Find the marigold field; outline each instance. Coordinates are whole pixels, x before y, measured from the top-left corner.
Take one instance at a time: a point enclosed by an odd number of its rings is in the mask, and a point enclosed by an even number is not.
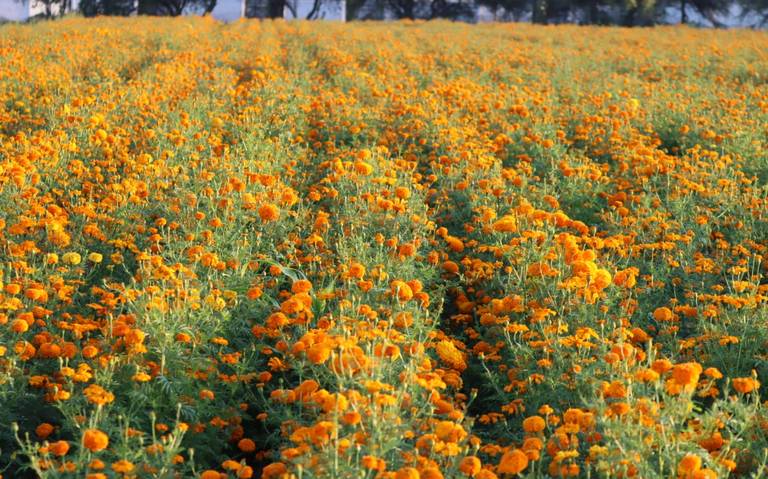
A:
[[[701,479],[768,476],[768,404],[760,399],[768,375],[768,33],[680,28],[632,29],[431,23],[216,22],[208,18],[70,20],[0,27],[0,469],[6,478],[368,478],[399,479],[548,477]]]

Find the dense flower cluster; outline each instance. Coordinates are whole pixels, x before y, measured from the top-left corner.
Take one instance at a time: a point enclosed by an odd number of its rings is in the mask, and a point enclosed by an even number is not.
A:
[[[676,478],[753,477],[764,473],[768,440],[768,411],[759,398],[768,371],[768,285],[764,257],[768,252],[768,89],[764,33],[666,28],[647,30],[435,23],[337,24],[242,21],[225,25],[206,18],[73,20],[0,28],[0,429],[0,463],[9,477],[74,478],[358,478],[405,479],[537,477]]]

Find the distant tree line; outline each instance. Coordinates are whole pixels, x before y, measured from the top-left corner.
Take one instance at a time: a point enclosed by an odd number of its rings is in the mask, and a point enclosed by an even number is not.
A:
[[[768,0],[302,0],[311,2],[310,11],[301,16],[310,19],[320,18],[323,5],[346,1],[346,20],[375,19],[422,19],[445,18],[466,21],[476,21],[480,8],[495,21],[528,21],[540,24],[568,23],[637,26],[675,22],[708,24],[717,27],[723,26],[721,18],[737,13],[747,26],[759,27],[768,26]],[[129,15],[138,14],[155,15],[210,14],[220,0],[80,0],[79,9],[85,16],[106,15]],[[281,18],[287,11],[294,18],[298,17],[297,0],[242,0],[244,16],[260,18]],[[36,0],[65,7],[70,0]]]

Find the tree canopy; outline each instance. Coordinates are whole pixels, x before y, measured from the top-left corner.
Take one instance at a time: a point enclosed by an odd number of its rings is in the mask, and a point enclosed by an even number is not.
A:
[[[480,9],[494,21],[527,21],[544,24],[555,23],[568,23],[636,26],[669,23],[694,23],[717,27],[723,26],[723,16],[736,13],[746,25],[757,27],[768,25],[768,0],[347,0],[346,10],[347,20],[363,19],[402,18],[418,19],[447,18],[466,21],[476,21]],[[80,0],[79,9],[85,16],[142,14],[175,16],[187,13],[204,14],[212,12],[218,0]],[[246,17],[277,18],[289,14],[294,18],[298,17],[297,0],[244,0]],[[344,0],[312,0],[311,10],[304,18],[319,18],[324,4],[336,3]],[[47,3],[65,2],[70,0],[41,0]]]

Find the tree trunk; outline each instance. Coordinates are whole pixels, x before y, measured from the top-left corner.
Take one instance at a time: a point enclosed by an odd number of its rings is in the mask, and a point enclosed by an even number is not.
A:
[[[533,4],[532,21],[533,23],[542,24],[547,24],[548,19],[547,12],[547,0],[534,0]]]
[[[406,18],[410,19],[414,19],[414,12],[415,2],[410,0],[406,0],[403,4],[403,17]]]
[[[681,0],[681,24],[687,24],[688,20],[687,18],[686,5],[686,0]]]
[[[624,26],[630,27],[635,25],[636,17],[638,11],[638,7],[634,7],[630,8],[626,14],[624,20]]]
[[[269,0],[267,8],[267,18],[284,18],[285,0]]]
[[[321,0],[314,0],[312,8],[308,14],[306,15],[305,19],[310,19],[308,20],[316,19],[320,9],[322,2]],[[298,14],[294,14],[295,17],[298,17]]]

